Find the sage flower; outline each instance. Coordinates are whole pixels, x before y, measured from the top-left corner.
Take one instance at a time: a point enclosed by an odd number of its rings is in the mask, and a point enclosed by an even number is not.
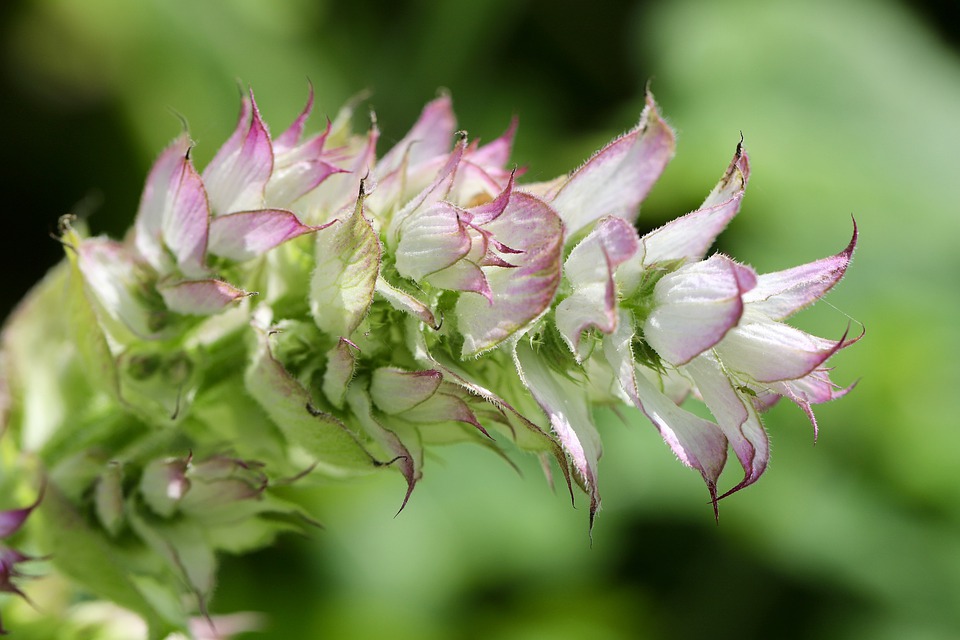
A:
[[[588,496],[590,527],[600,506],[601,435],[592,415],[595,407],[631,404],[647,416],[679,459],[703,475],[715,510],[721,496],[717,484],[731,447],[745,473],[724,496],[757,481],[766,468],[770,446],[759,414],[782,396],[799,405],[816,425],[811,406],[846,394],[831,381],[826,361],[854,339],[818,339],[783,322],[794,312],[818,300],[845,275],[858,235],[836,256],[764,276],[724,255],[706,255],[715,239],[740,209],[750,172],[743,144],[701,207],[641,237],[633,226],[641,204],[674,154],[674,135],[649,95],[638,124],[565,177],[529,184],[509,159],[517,122],[485,144],[458,130],[448,95],[429,102],[408,134],[379,156],[376,118],[365,132],[354,133],[355,103],[347,106],[317,134],[306,134],[314,94],[292,124],[278,135],[269,133],[251,91],[242,97],[237,127],[203,170],[195,168],[187,131],[162,151],[149,172],[131,233],[122,241],[87,235],[82,221],[64,218],[61,239],[67,256],[16,310],[3,331],[3,382],[12,406],[4,427],[16,450],[36,457],[49,479],[42,509],[49,533],[42,542],[56,568],[86,590],[139,615],[153,636],[189,632],[197,613],[207,618],[219,551],[241,553],[270,544],[276,535],[314,524],[287,487],[393,469],[404,479],[401,510],[425,473],[425,451],[453,443],[472,442],[509,459],[506,444],[535,454]],[[716,420],[699,417],[681,405],[689,395],[704,402]],[[5,590],[19,557],[6,555]]]

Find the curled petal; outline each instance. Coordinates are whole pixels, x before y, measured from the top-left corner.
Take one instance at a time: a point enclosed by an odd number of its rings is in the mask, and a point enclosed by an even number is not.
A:
[[[479,422],[465,401],[454,393],[439,391],[423,402],[403,413],[402,418],[417,425],[454,421],[471,425],[489,438],[489,434]]]
[[[611,215],[634,221],[638,207],[660,175],[674,152],[675,141],[673,132],[660,116],[652,97],[648,93],[644,110],[639,124],[633,130],[604,147],[564,182],[551,202],[563,220],[568,233],[572,234],[590,223],[604,216]]]
[[[755,288],[744,295],[744,301],[774,320],[782,320],[818,300],[842,278],[850,262],[857,242],[858,234],[855,220],[853,236],[847,247],[836,255],[786,270],[760,275]]]
[[[518,119],[513,117],[506,131],[499,137],[494,140],[471,151],[468,155],[469,161],[479,166],[485,166],[504,167],[509,160],[518,125]]]
[[[741,135],[741,140],[737,144],[734,155],[723,176],[702,204],[700,208],[709,208],[729,201],[744,191],[750,176],[750,167],[749,158],[743,147],[743,140]]]
[[[738,143],[735,154],[723,177],[699,209],[672,221],[646,235],[641,239],[642,247],[640,265],[649,266],[668,261],[681,260],[688,262],[701,259],[718,236],[739,211],[749,174],[749,166],[747,154]]]
[[[469,206],[474,203],[485,201],[502,190],[505,184],[511,180],[516,170],[510,171],[505,169],[510,154],[518,120],[513,118],[507,131],[497,139],[483,146],[471,144],[464,156],[464,160],[452,189],[452,193],[456,194],[457,201]]]
[[[548,309],[553,299],[560,281],[563,235],[562,223],[556,213],[540,199],[525,193],[515,192],[503,213],[485,227],[498,239],[521,252],[510,258],[517,268],[484,267],[484,272],[493,294],[492,304],[481,296],[466,294],[461,296],[455,309],[459,328],[464,337],[462,357],[474,356],[495,346],[538,317]]]
[[[391,217],[387,233],[388,243],[395,245],[399,242],[401,230],[408,219],[422,208],[429,207],[446,196],[455,178],[457,169],[462,159],[466,146],[466,140],[464,136],[449,154],[431,182]]]
[[[211,220],[209,246],[210,253],[237,261],[245,261],[256,257],[289,240],[324,228],[330,224],[318,226],[305,225],[290,211],[274,209],[259,210],[238,212],[216,217]]]
[[[367,177],[375,165],[376,147],[380,134],[375,122],[364,138],[348,136],[346,131],[353,114],[353,104],[348,104],[340,112],[333,123],[328,126],[329,133],[323,135],[320,145],[324,142],[342,145],[323,152],[323,160],[337,166],[338,170],[325,178],[321,186],[306,193],[299,198],[296,204],[297,211],[303,212],[302,218],[312,224],[329,221],[354,202],[362,182]],[[316,154],[307,154],[303,160],[316,159]]]
[[[264,202],[270,206],[289,207],[303,196],[317,188],[329,177],[347,171],[320,159],[313,158],[283,164],[279,162],[265,191]]]
[[[468,260],[460,260],[449,267],[429,275],[426,280],[433,286],[449,290],[477,293],[483,296],[492,304],[493,294],[488,281],[480,265]],[[507,267],[513,266],[501,261],[496,266]],[[490,266],[491,262],[486,262],[481,266]]]
[[[681,365],[720,342],[739,321],[743,312],[742,294],[756,284],[756,274],[749,268],[739,264],[722,255],[716,255],[705,261],[684,266],[660,279],[654,290],[655,307],[644,324],[644,336],[648,343],[667,361],[676,366]]]
[[[425,209],[419,210],[406,219],[401,229],[400,239],[396,253],[396,264],[398,272],[405,277],[419,281],[430,274],[450,266],[469,253],[472,246],[472,240],[460,216],[461,211],[456,207],[445,202],[439,202]]]
[[[787,380],[770,384],[770,390],[781,396],[788,398],[804,411],[814,428],[814,441],[818,436],[818,424],[811,405],[827,402],[845,395],[856,386],[856,382],[845,388],[837,385],[829,379],[829,371],[825,369],[816,369],[804,377],[794,380]]]
[[[471,395],[483,399],[503,420],[504,424],[510,428],[514,441],[519,447],[542,452],[546,450],[554,457],[564,476],[571,498],[573,497],[569,464],[560,444],[538,425],[501,397],[475,379],[468,370],[442,352],[431,353],[427,346],[422,332],[416,331],[411,346],[414,357],[418,361],[442,371],[445,380],[461,388]]]
[[[469,221],[474,227],[480,227],[491,222],[500,216],[506,208],[509,203],[514,187],[514,180],[515,172],[511,172],[510,176],[505,187],[501,191],[494,199],[488,202],[477,205],[468,209]]]
[[[240,118],[233,134],[219,150],[203,173],[203,180],[209,194],[211,207],[215,216],[234,211],[252,210],[263,206],[264,191],[273,169],[274,156],[269,134],[263,122],[251,91],[242,101]]]

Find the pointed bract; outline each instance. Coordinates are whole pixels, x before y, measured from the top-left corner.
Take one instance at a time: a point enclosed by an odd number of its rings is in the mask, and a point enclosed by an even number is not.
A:
[[[744,295],[744,301],[773,320],[782,320],[817,301],[843,277],[850,262],[857,242],[858,231],[854,220],[853,236],[847,247],[836,255],[789,269],[759,276],[756,287]]]
[[[648,93],[646,105],[639,124],[628,133],[610,143],[596,154],[566,180],[550,201],[562,219],[568,234],[573,234],[595,220],[611,214],[631,222],[636,219],[638,207],[673,156],[675,141],[673,132],[660,116],[652,97]]]
[[[220,149],[204,171],[203,176],[214,215],[220,215],[232,212],[256,209],[263,206],[265,188],[273,170],[274,155],[269,134],[260,116],[252,91],[243,98],[240,117],[235,132]]]
[[[157,287],[168,309],[176,313],[187,315],[210,315],[219,313],[230,305],[252,294],[220,280],[212,279],[173,282],[163,284]]]
[[[211,219],[209,247],[210,253],[236,261],[245,261],[258,256],[291,239],[320,230],[330,225],[313,226],[302,224],[294,213],[284,210],[262,209],[261,210],[237,212]]]

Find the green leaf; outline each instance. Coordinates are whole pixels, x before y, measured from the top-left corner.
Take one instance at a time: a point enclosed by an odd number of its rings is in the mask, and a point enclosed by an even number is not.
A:
[[[259,331],[258,344],[245,376],[246,390],[262,407],[291,443],[302,448],[321,463],[342,470],[373,470],[376,461],[365,449],[356,435],[334,416],[318,409],[310,393],[290,375],[280,362],[275,359],[271,351],[268,332]]]
[[[59,572],[75,581],[97,596],[109,600],[140,615],[148,623],[151,638],[161,638],[173,631],[185,627],[187,620],[167,620],[151,605],[132,581],[128,567],[124,566],[117,553],[103,536],[89,527],[75,507],[67,500],[58,486],[51,482],[47,486],[44,498],[38,510],[42,523],[36,530],[42,532],[43,547],[52,551],[52,562]]]
[[[363,196],[362,191],[353,213],[345,222],[337,222],[330,231],[317,233],[316,252],[316,268],[312,276],[309,300],[311,312],[320,329],[335,336],[349,337],[361,322],[366,314],[373,299],[378,275],[382,249],[376,233],[363,212]]]

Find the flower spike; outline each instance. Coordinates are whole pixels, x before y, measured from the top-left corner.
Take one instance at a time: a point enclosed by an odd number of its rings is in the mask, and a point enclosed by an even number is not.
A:
[[[540,458],[549,483],[558,468],[574,501],[574,484],[586,494],[590,532],[601,508],[603,429],[593,409],[627,404],[646,417],[678,460],[701,475],[716,519],[719,501],[759,481],[769,465],[771,447],[761,414],[783,397],[798,406],[819,433],[812,406],[844,396],[854,387],[835,383],[829,359],[860,338],[823,339],[789,325],[788,317],[825,296],[847,274],[859,237],[856,221],[847,247],[835,255],[765,275],[709,248],[742,207],[751,170],[742,140],[700,207],[640,237],[634,225],[640,207],[675,151],[675,136],[649,95],[637,126],[609,142],[571,173],[534,185],[509,160],[518,121],[513,117],[502,135],[483,145],[457,129],[452,100],[445,94],[428,103],[408,133],[390,149],[378,149],[380,133],[373,113],[367,131],[352,131],[356,99],[312,133],[307,130],[316,95],[311,85],[305,104],[288,128],[273,138],[250,90],[243,93],[236,127],[202,172],[195,168],[186,131],[163,150],[148,173],[131,234],[124,240],[86,236],[82,227],[63,226],[67,263],[55,269],[7,320],[0,342],[0,437],[4,437],[5,486],[17,487],[17,469],[40,467],[50,483],[32,506],[0,510],[0,592],[24,597],[22,565],[34,559],[18,549],[37,527],[23,525],[42,502],[45,536],[22,547],[49,549],[52,570],[62,573],[81,594],[66,600],[110,599],[142,622],[141,636],[200,635],[197,619],[210,622],[218,556],[267,546],[280,534],[316,526],[286,486],[329,487],[333,479],[376,473],[398,474],[400,511],[416,500],[416,490],[442,446],[475,443],[510,462],[504,440]],[[743,470],[730,487],[719,485],[729,457]],[[711,417],[687,404],[702,401]]]

